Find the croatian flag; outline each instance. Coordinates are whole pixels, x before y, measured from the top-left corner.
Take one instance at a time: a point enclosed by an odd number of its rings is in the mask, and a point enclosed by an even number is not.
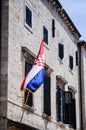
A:
[[[26,76],[23,81],[21,86],[21,90],[26,90],[26,89],[33,93],[34,92],[43,84],[44,80],[44,41],[42,40],[39,51],[38,50],[38,54],[34,62],[34,64],[31,69],[30,71]]]

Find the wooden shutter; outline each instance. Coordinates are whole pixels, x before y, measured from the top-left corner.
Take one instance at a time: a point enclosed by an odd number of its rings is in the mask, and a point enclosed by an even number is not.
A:
[[[43,38],[45,38],[45,42],[48,46],[48,31],[46,27],[44,25],[43,27]]]
[[[59,45],[59,56],[62,60],[64,56],[64,48],[63,44],[59,44],[61,43],[57,44]]]
[[[32,64],[30,62],[26,61],[25,62],[25,75],[29,72],[32,66]],[[27,105],[31,106],[32,108],[33,102],[33,95],[30,93],[27,103]],[[26,91],[25,94],[25,101],[27,96],[28,91]]]
[[[73,57],[71,56],[69,56],[69,66],[72,71],[73,69]]]
[[[32,26],[32,13],[30,9],[26,6],[26,22],[31,28]]]
[[[45,75],[44,80],[44,113],[48,115],[49,116],[51,116],[51,90],[50,81],[50,77],[49,77]]]
[[[64,98],[65,102],[64,113],[64,123],[69,124],[73,123],[72,122],[72,93],[70,92],[64,92]]]
[[[75,130],[76,128],[76,110],[75,103],[76,105],[75,99],[72,99],[72,121],[71,125]]]

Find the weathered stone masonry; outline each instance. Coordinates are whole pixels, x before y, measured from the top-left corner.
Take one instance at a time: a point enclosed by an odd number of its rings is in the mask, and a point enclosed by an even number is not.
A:
[[[0,129],[3,130],[7,130],[7,96],[8,80],[8,27],[9,29],[8,25],[9,19],[8,21],[9,16],[8,18],[9,8],[9,0],[1,0],[0,3],[1,9],[0,7],[1,11],[1,15],[0,18],[1,16],[0,22],[1,20],[1,24],[0,26],[1,26],[0,30],[1,28],[0,39],[1,37],[0,42],[0,55],[1,53],[0,58]]]
[[[74,90],[76,101],[76,109],[77,107],[76,115],[77,125],[78,130],[80,128],[79,105],[78,81],[78,66],[76,66],[74,61],[74,70],[72,71],[69,70],[69,64],[68,59],[70,54],[73,56],[75,62],[75,51],[77,51],[77,42],[79,39],[80,35],[78,31],[62,7],[58,1],[54,0],[2,0],[1,25],[1,30],[0,53],[1,57],[0,59],[1,63],[0,64],[1,68],[0,75],[0,112],[0,126],[1,130],[27,130],[27,129],[34,130],[71,130],[68,125],[60,122],[56,121],[56,79],[64,88],[67,92],[70,89]],[[29,110],[30,111],[25,111],[22,123],[20,121],[22,111],[22,107],[24,100],[24,92],[20,93],[20,87],[22,80],[24,76],[25,66],[25,60],[28,59],[32,60],[36,57],[40,43],[43,37],[43,26],[46,26],[48,28],[49,36],[49,43],[48,47],[45,43],[45,66],[48,73],[51,77],[51,118],[47,117],[43,112],[43,87],[33,96],[34,104],[34,108]],[[32,13],[32,28],[27,27],[25,20],[25,4],[31,9]],[[63,43],[64,47],[64,59],[61,61],[58,56],[58,43]],[[52,19],[55,19],[55,38],[52,37]]]

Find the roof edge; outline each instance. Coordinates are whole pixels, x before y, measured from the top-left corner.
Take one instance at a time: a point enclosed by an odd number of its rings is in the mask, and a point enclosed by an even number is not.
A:
[[[53,6],[54,7],[55,7],[58,12],[60,16],[67,25],[69,29],[76,38],[80,38],[81,36],[80,32],[78,30],[74,24],[69,16],[61,4],[58,0],[49,0]]]

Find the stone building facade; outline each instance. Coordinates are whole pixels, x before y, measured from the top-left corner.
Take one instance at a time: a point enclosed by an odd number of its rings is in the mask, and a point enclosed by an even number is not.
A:
[[[75,129],[80,130],[80,111],[79,84],[78,67],[77,54],[78,48],[77,43],[80,37],[80,34],[58,0],[1,0],[0,3],[1,8],[0,23],[0,66],[0,122],[0,126],[1,130],[28,130],[26,129],[33,130],[70,130]],[[45,50],[45,81],[43,86],[34,94],[30,96],[30,102],[28,103],[21,122],[20,122],[22,114],[23,106],[24,100],[25,102],[26,93],[20,91],[21,83],[25,75],[29,69],[27,69],[27,66],[31,67],[37,54],[40,45],[41,39],[42,41],[44,35],[46,35],[45,46],[44,44]]]

